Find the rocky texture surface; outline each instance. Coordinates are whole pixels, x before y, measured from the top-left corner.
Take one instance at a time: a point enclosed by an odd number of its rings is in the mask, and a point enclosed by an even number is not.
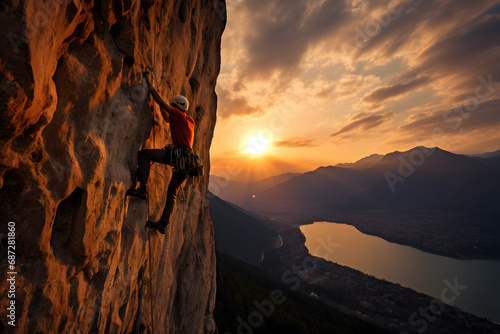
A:
[[[170,142],[168,124],[162,120],[157,107],[152,111],[141,73],[147,65],[154,65],[162,96],[185,94],[191,102],[190,113],[197,123],[194,148],[206,163],[204,180],[208,181],[209,149],[214,128],[217,99],[214,90],[220,64],[220,39],[225,23],[225,3],[221,0],[5,0],[0,5],[0,182],[2,254],[6,254],[7,221],[15,222],[17,255],[16,306],[16,330],[20,333],[131,332],[139,320],[143,331],[151,332],[153,313],[155,333],[200,333],[213,331],[212,311],[215,299],[215,260],[212,223],[209,218],[206,182],[196,185],[185,184],[170,225],[164,237],[153,232],[151,238],[153,278],[149,276],[147,234],[144,228],[148,210],[146,202],[124,197],[137,161],[137,152],[141,147],[160,148]],[[165,200],[170,168],[156,164],[150,179],[150,209],[152,218],[159,218]],[[0,327],[8,327],[6,319],[7,306],[6,261],[1,260]],[[192,232],[201,258],[202,271],[197,261]],[[151,296],[154,303],[154,310],[149,309]],[[150,278],[154,289],[148,289]]]

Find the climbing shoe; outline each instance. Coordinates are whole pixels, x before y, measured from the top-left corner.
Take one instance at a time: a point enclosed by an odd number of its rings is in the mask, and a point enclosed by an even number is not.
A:
[[[139,188],[140,189],[130,189],[126,192],[126,196],[130,196],[138,198],[142,200],[146,200],[147,198],[147,191]]]
[[[146,227],[152,229],[156,229],[159,233],[164,234],[165,234],[166,227],[168,226],[168,222],[164,221],[159,221],[157,222],[148,220],[146,223]]]

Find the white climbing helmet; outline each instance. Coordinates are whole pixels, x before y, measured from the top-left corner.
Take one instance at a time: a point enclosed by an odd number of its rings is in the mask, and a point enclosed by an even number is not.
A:
[[[183,111],[187,111],[189,107],[189,103],[187,99],[184,96],[180,95],[175,95],[177,96],[173,96],[169,101],[169,104]]]

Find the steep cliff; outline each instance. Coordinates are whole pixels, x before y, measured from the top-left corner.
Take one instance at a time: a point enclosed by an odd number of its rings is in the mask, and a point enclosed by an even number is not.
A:
[[[152,320],[157,333],[193,333],[214,332],[212,314],[215,298],[215,260],[212,223],[209,216],[207,192],[209,149],[215,123],[217,99],[214,89],[220,65],[220,40],[226,18],[224,0],[5,0],[0,6],[0,183],[2,254],[7,257],[6,241],[7,222],[14,222],[16,231],[16,329],[18,333],[130,332],[141,322],[141,329],[151,333]],[[196,122],[194,149],[205,162],[205,181],[197,185],[185,184],[165,237],[154,232],[151,236],[152,262],[148,260],[148,238],[144,227],[148,210],[146,202],[124,197],[137,162],[137,152],[141,147],[160,148],[171,142],[168,124],[162,120],[157,106],[151,113],[151,103],[141,74],[147,65],[154,67],[162,96],[183,94],[191,101],[190,114]],[[158,218],[163,208],[171,168],[156,164],[150,178],[150,210],[152,218]],[[0,294],[0,327],[11,329],[7,322],[7,261],[2,259],[0,270],[2,282]],[[197,261],[196,248],[201,258],[201,267]],[[150,278],[149,263],[154,273]]]

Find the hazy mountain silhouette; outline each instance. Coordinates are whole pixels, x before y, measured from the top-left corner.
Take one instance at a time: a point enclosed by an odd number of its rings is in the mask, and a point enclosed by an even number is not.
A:
[[[217,196],[225,200],[238,204],[244,202],[249,199],[254,195],[281,183],[285,182],[294,177],[302,174],[298,173],[284,173],[278,175],[266,178],[255,182],[245,183],[228,179],[214,175],[210,175],[209,190]]]
[[[277,233],[273,230],[266,226],[264,221],[253,214],[249,213],[233,204],[224,201],[211,193],[209,199],[210,213],[215,229],[215,245],[217,251],[235,257],[252,264],[258,262],[261,258],[263,252],[273,247],[277,239]]]
[[[469,155],[470,158],[474,160],[478,161],[486,165],[499,171],[500,171],[500,150],[496,151],[477,155]]]
[[[406,152],[394,152],[381,157],[373,156],[363,159],[347,168],[330,166],[318,168],[314,171],[303,174],[256,194],[253,202],[247,201],[248,207],[274,211],[278,209],[307,210],[326,209],[351,210],[409,208],[448,210],[490,217],[499,214],[500,192],[500,173],[487,164],[477,160],[445,151],[438,148],[432,149],[418,147]],[[371,159],[366,168],[359,167]],[[495,155],[491,159],[499,158]]]
[[[292,206],[298,210],[305,206],[317,208],[322,205],[340,202],[344,202],[348,197],[362,192],[368,189],[369,186],[376,183],[379,173],[369,171],[367,172],[355,169],[330,166],[328,167],[321,167],[313,171],[295,177],[290,180],[257,194],[254,202],[258,205],[277,209]]]
[[[402,170],[410,174],[413,167],[414,172],[401,182],[394,185],[394,192],[392,192],[386,181],[373,186],[357,198],[351,198],[348,205],[352,208],[366,207],[373,208],[383,208],[408,207],[457,211],[478,215],[492,215],[498,212],[498,203],[500,203],[500,194],[498,190],[500,185],[500,173],[481,163],[437,148],[425,154],[425,161],[419,166],[413,166],[411,162],[411,155],[421,147],[410,151],[402,153],[393,153],[386,156],[381,160],[381,164],[375,168],[383,167],[397,175]]]
[[[473,157],[477,157],[487,159],[496,157],[500,156],[500,150],[496,150],[498,151],[484,153],[480,154],[473,154],[467,156]]]

